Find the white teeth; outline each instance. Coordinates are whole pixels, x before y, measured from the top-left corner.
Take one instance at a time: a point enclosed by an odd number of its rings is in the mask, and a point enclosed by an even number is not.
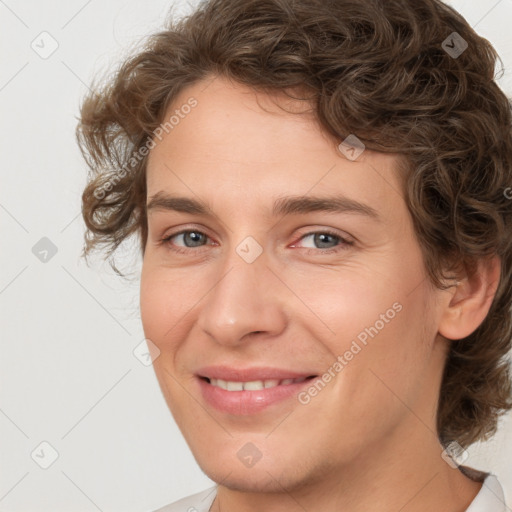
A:
[[[227,390],[230,391],[242,391],[244,388],[244,383],[242,382],[236,382],[228,381],[227,384]]]
[[[243,389],[246,390],[253,391],[260,390],[264,389],[264,381],[249,381],[251,382],[247,382],[243,383]]]
[[[227,390],[227,382],[221,379],[217,379],[215,385],[223,389]]]
[[[294,379],[282,379],[284,380],[273,379],[261,380],[244,382],[234,381],[227,381],[220,379],[210,379],[210,385],[229,391],[240,391],[244,390],[251,391],[257,391],[278,386],[279,385],[289,385],[289,384],[302,382],[307,378],[305,377]]]

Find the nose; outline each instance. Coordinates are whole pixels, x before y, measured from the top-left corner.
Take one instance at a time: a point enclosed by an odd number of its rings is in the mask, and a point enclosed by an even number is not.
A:
[[[250,334],[260,333],[269,336],[276,336],[286,328],[286,316],[283,307],[284,303],[283,286],[266,265],[264,255],[260,256],[257,260],[251,263],[246,263],[235,253],[223,267],[223,272],[216,277],[213,287],[203,300],[202,305],[198,318],[198,325],[202,330],[219,344],[235,346],[251,338]]]

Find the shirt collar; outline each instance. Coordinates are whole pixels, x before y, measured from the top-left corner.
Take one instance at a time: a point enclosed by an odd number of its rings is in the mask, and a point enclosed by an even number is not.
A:
[[[482,484],[481,489],[465,512],[505,512],[506,510],[504,492],[502,487],[495,475],[492,474],[488,474]]]

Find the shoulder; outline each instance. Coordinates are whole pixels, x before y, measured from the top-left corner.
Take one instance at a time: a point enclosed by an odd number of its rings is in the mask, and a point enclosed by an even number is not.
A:
[[[470,505],[466,510],[466,512],[504,512],[507,510],[503,488],[497,478],[494,474],[488,473],[482,483],[482,486],[479,492]]]
[[[213,487],[192,495],[179,500],[152,512],[208,512],[210,507],[213,502],[216,495],[216,487]]]

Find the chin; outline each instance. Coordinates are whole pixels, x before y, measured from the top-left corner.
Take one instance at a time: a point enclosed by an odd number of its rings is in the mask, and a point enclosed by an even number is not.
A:
[[[234,460],[230,457],[223,457],[218,451],[215,456],[204,457],[204,452],[201,457],[195,457],[197,462],[201,469],[208,477],[219,485],[234,491],[250,493],[282,493],[284,488],[290,491],[306,487],[316,479],[323,476],[322,468],[309,466],[305,459],[294,461],[287,460],[283,455],[271,458],[265,456],[251,467],[246,467],[238,459]]]
[[[266,470],[263,468],[258,469],[254,468],[247,469],[233,468],[220,469],[216,468],[213,469],[207,465],[200,465],[202,471],[212,480],[218,484],[233,491],[248,493],[273,493],[282,492],[284,486],[288,488],[287,482],[278,480],[278,471]]]

